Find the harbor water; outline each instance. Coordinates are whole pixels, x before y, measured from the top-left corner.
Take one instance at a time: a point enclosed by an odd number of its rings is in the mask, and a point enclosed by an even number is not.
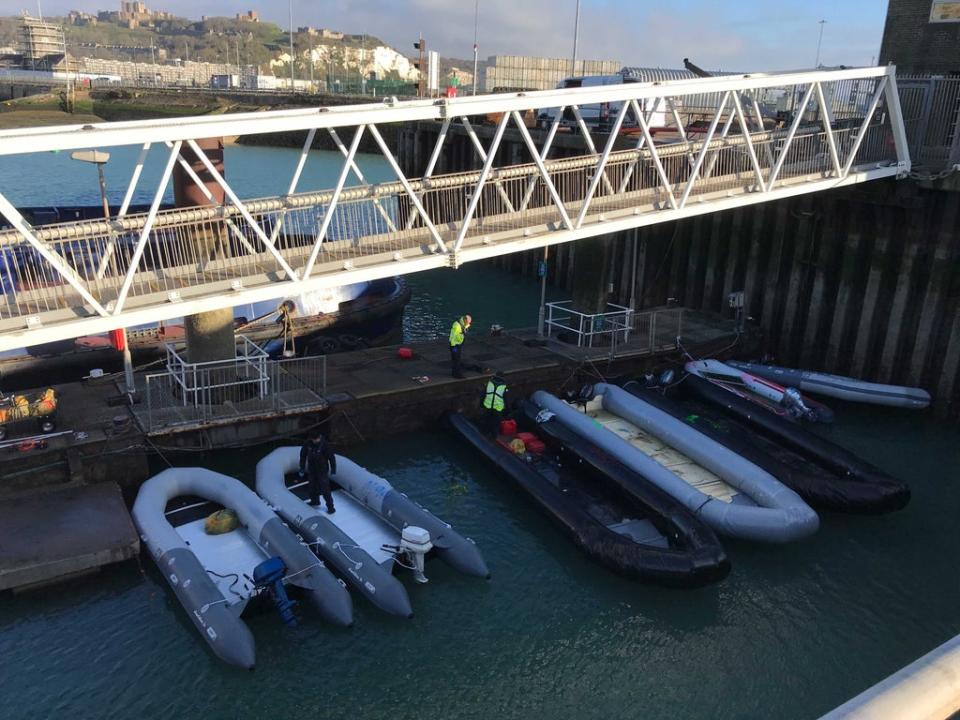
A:
[[[259,660],[253,674],[228,668],[212,657],[149,558],[48,590],[0,598],[0,718],[260,718],[264,717],[383,718],[814,718],[960,632],[960,584],[956,560],[960,491],[954,475],[960,461],[956,430],[923,413],[835,404],[838,420],[829,437],[911,485],[914,497],[906,510],[884,517],[825,515],[815,537],[787,547],[725,541],[734,567],[729,577],[715,586],[695,591],[660,590],[621,579],[587,561],[533,505],[442,428],[344,448],[353,459],[385,477],[480,545],[493,575],[489,582],[462,577],[438,561],[427,564],[428,585],[418,585],[404,574],[416,615],[411,621],[390,618],[355,598],[355,626],[333,629],[306,610],[298,628],[285,628],[272,613],[250,618]],[[539,287],[489,268],[465,268],[410,277],[414,293],[404,325],[408,339],[443,335],[452,316],[471,311],[478,324],[529,325],[535,321]],[[96,203],[95,174],[88,184],[88,167],[65,163],[63,173],[77,173],[54,189],[40,177],[24,177],[19,205]],[[296,151],[229,147],[227,165],[246,196],[275,189],[242,177],[283,172],[296,161]],[[253,467],[269,446],[179,458],[181,464],[198,463],[253,483]],[[314,187],[332,185],[319,153]]]

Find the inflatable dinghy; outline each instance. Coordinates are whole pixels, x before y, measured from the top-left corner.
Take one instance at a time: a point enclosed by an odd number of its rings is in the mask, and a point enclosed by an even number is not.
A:
[[[717,532],[738,538],[770,542],[789,542],[811,535],[818,529],[818,516],[799,496],[765,471],[662,411],[614,385],[598,384],[592,389],[596,396],[581,410],[543,391],[534,394],[533,399],[541,408],[552,411],[559,421],[659,487],[706,521]]]
[[[271,594],[285,622],[292,623],[291,601],[286,596],[285,587],[296,587],[329,622],[344,626],[352,624],[352,610],[349,592],[262,500],[238,480],[203,468],[171,468],[147,480],[140,489],[131,514],[142,540],[186,612],[215,655],[230,664],[252,669],[255,662],[255,645],[252,635],[240,616],[252,598],[261,594]],[[212,503],[235,511],[240,526],[222,534],[206,534],[203,518],[214,509]],[[170,500],[186,496],[209,501],[188,506],[199,512],[165,511]]]
[[[292,488],[296,496],[292,496],[283,479],[284,474],[298,470],[299,448],[281,448],[265,458],[257,467],[257,488],[319,552],[329,553],[324,544],[330,541],[343,543],[342,534],[354,547],[347,554],[359,561],[364,557],[353,550],[362,549],[374,562],[367,569],[377,564],[388,570],[396,563],[406,566],[407,560],[420,563],[415,570],[418,580],[425,582],[422,565],[423,553],[416,552],[416,545],[422,545],[430,553],[464,574],[486,578],[490,575],[483,557],[473,541],[460,535],[450,526],[393,488],[389,482],[340,455],[336,456],[337,472],[331,476],[336,513],[328,516],[302,501],[307,495],[306,482]],[[409,616],[409,599],[405,606],[396,596],[387,611]],[[356,580],[348,569],[349,581]],[[374,601],[369,592],[362,593]]]
[[[747,362],[729,361],[729,365],[758,377],[783,385],[797,388],[807,392],[848,401],[910,409],[922,409],[929,406],[931,399],[930,394],[921,388],[873,383],[849,377],[817,372]]]
[[[551,516],[589,558],[615,572],[640,581],[672,587],[700,587],[723,579],[729,572],[730,563],[714,532],[681,504],[632,471],[601,452],[529,401],[518,403],[521,425],[533,431],[521,453],[509,443],[524,442],[520,436],[489,438],[460,413],[447,416],[450,426],[459,436],[474,447]]]
[[[846,470],[839,469],[835,463],[824,462],[823,455],[794,449],[714,406],[692,399],[681,399],[686,382],[703,382],[700,378],[689,377],[668,390],[670,396],[664,396],[662,388],[646,387],[635,380],[625,384],[624,389],[678,419],[765,470],[796,492],[815,509],[856,514],[878,514],[902,509],[909,502],[910,490],[905,484],[864,463],[855,472],[849,464]],[[740,403],[747,412],[764,416],[798,435],[811,435],[808,430],[758,409],[753,405],[718,388],[711,386],[720,399]],[[848,453],[835,445],[829,454],[836,458]],[[825,447],[833,444],[814,435]]]
[[[712,382],[730,392],[765,408],[773,413],[793,420],[804,419],[815,422],[831,423],[834,418],[833,411],[825,405],[802,394],[795,388],[782,386],[715,360],[700,360],[687,362],[684,368],[688,373]]]
[[[283,447],[273,451],[258,463],[256,474],[257,492],[273,506],[287,522],[299,532],[325,561],[357,592],[383,611],[397,616],[412,617],[412,610],[406,588],[390,572],[397,563],[408,565],[404,560],[398,560],[399,547],[404,546],[403,555],[409,556],[422,549],[411,542],[413,532],[407,532],[407,537],[365,507],[346,491],[338,488],[334,490],[336,514],[330,515],[306,502],[307,484],[297,478],[300,447]],[[338,478],[351,474],[345,458],[337,456]],[[420,564],[417,558],[410,558],[415,566]]]
[[[844,492],[856,493],[862,503],[865,492],[872,497],[867,504],[871,509],[861,508],[861,512],[883,512],[903,508],[910,500],[910,491],[908,487],[844,448],[793,423],[759,409],[755,405],[729,393],[696,376],[689,376],[671,388],[671,393],[683,399],[701,401],[711,409],[733,419],[756,437],[766,438],[773,447],[787,449],[806,460],[830,471],[846,481]],[[840,503],[843,499],[835,499],[834,504]]]

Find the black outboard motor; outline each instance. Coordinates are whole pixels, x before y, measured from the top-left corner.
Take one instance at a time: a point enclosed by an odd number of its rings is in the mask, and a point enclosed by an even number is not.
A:
[[[264,590],[269,593],[280,616],[285,625],[292,627],[297,626],[297,621],[293,611],[297,603],[290,599],[286,592],[283,581],[287,569],[281,557],[272,557],[262,562],[254,568],[253,578],[255,586],[258,590]]]

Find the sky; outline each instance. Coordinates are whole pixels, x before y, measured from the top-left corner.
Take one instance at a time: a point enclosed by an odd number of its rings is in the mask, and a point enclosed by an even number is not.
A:
[[[868,65],[878,54],[888,0],[627,0],[582,0],[578,58],[617,60],[627,65],[681,68],[684,56],[704,68],[735,71],[756,71],[809,68],[814,66],[821,20],[825,19],[820,60],[825,65]],[[293,0],[294,25],[310,25],[378,36],[402,52],[411,56],[417,35],[422,32],[429,47],[447,57],[472,58],[475,1],[479,3],[479,57],[497,54],[535,55],[566,58],[572,55],[577,0]],[[184,17],[199,18],[201,14],[229,16],[252,9],[284,27],[288,26],[288,3],[281,0],[151,0],[147,7],[171,11]],[[112,0],[41,0],[44,14],[61,15],[72,9],[89,11],[120,6]],[[0,0],[0,14],[17,14],[22,7],[35,13],[35,0]]]

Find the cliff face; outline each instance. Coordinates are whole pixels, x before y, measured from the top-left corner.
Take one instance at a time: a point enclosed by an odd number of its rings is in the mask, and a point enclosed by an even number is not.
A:
[[[412,64],[410,60],[392,48],[381,45],[371,48],[347,46],[342,44],[319,44],[299,55],[297,61],[312,62],[318,69],[355,72],[366,76],[373,72],[378,79],[392,78],[409,82],[416,82],[420,73]],[[269,62],[276,75],[284,75],[282,68],[290,64],[290,54],[285,51]]]

